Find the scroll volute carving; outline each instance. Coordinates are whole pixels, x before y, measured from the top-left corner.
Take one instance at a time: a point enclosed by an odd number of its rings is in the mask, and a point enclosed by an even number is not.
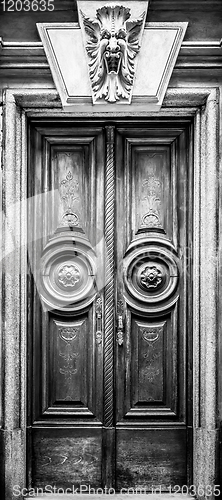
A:
[[[131,10],[121,5],[107,5],[97,10],[95,18],[89,18],[82,11],[81,13],[87,38],[86,49],[88,55],[89,65],[89,74],[93,93],[94,103],[102,99],[111,103],[121,100],[130,102],[135,71],[135,60],[140,48],[140,36],[143,28],[145,17],[145,12],[137,19],[131,19]]]

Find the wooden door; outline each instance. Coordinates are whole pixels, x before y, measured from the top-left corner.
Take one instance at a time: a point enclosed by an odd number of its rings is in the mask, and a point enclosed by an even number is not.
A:
[[[187,341],[191,339],[190,322],[190,264],[189,260],[192,208],[192,194],[188,166],[189,141],[184,131],[172,129],[172,123],[169,129],[138,127],[117,127],[117,155],[116,159],[117,177],[116,241],[117,255],[117,322],[121,327],[117,337],[116,364],[116,469],[117,489],[130,486],[154,489],[161,485],[161,491],[170,491],[170,485],[187,485],[191,442],[188,430],[191,409],[189,403],[188,371],[192,364]]]
[[[29,485],[35,487],[54,485],[58,488],[106,488],[142,488],[148,491],[160,487],[166,492],[171,485],[186,485],[191,477],[191,377],[192,373],[190,317],[192,313],[191,292],[192,194],[190,124],[146,121],[110,123],[98,120],[94,123],[67,119],[59,122],[47,120],[30,123],[29,180],[29,253],[30,274],[28,294],[29,325],[28,410],[28,443]]]

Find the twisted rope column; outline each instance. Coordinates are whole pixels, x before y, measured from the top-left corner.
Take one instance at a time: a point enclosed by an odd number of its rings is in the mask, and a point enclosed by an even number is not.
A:
[[[106,275],[105,298],[105,308],[104,327],[105,331],[104,340],[104,425],[107,427],[113,427],[113,400],[114,378],[114,307],[115,303],[114,298],[114,214],[115,192],[114,136],[114,126],[106,126],[106,161],[105,184],[105,230],[106,252],[106,260],[105,271]]]

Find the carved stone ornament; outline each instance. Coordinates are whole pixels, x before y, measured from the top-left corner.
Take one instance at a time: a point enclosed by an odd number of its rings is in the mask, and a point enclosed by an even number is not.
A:
[[[132,89],[135,71],[135,59],[140,49],[139,39],[144,22],[145,12],[137,19],[131,19],[131,13],[130,9],[119,5],[108,5],[97,10],[95,19],[88,17],[81,11],[85,30],[88,40],[86,45],[86,49],[89,60],[89,73],[95,102],[103,98],[110,103],[114,103],[122,98],[129,101],[132,93]]]

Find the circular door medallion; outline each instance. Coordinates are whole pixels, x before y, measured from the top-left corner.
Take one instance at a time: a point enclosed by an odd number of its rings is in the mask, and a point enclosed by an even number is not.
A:
[[[43,253],[41,261],[41,268],[40,285],[41,297],[45,304],[56,311],[69,312],[80,310],[90,304],[94,299],[96,292],[96,286],[95,282],[96,276],[96,257],[89,242],[81,236],[75,237],[63,234],[63,236],[54,237],[47,245]]]
[[[136,240],[132,243],[126,253],[124,260],[124,274],[125,296],[126,300],[132,307],[145,312],[157,313],[166,310],[174,304],[178,297],[179,270],[178,265],[178,259],[174,248],[168,240],[164,238],[156,238],[144,238]]]

